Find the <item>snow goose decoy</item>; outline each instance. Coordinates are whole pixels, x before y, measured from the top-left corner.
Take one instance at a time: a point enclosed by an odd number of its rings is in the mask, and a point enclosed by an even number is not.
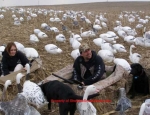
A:
[[[83,102],[78,102],[77,104],[77,108],[80,114],[81,115],[96,115],[97,110],[95,108],[92,104],[91,102],[87,101],[88,96],[91,94],[98,93],[99,91],[94,85],[90,85],[86,88],[83,98]]]
[[[100,46],[101,46],[102,43],[106,43],[106,41],[104,39],[100,38],[95,38],[93,41],[95,45]]]
[[[53,44],[49,44],[45,45],[45,50],[49,53],[54,54],[58,54],[62,53],[62,50],[55,45]]]
[[[124,111],[130,108],[131,108],[131,101],[126,97],[126,93],[124,88],[120,88],[119,90],[120,98],[119,96],[119,101],[117,103],[116,111],[119,111],[119,115],[125,115]]]
[[[32,83],[29,79],[30,69],[30,65],[28,64],[26,64],[25,67],[27,69],[26,80],[23,85],[22,93],[21,90],[20,80],[24,75],[22,73],[18,73],[16,77],[17,86],[19,93],[23,95],[27,100],[27,102],[34,105],[38,108],[40,108],[45,105],[48,104],[47,100],[45,98],[43,93],[41,89],[38,85],[33,82]]]
[[[26,47],[26,49],[25,47],[23,53],[25,54],[27,58],[38,58],[39,56],[39,55],[36,49],[30,47]]]
[[[38,37],[34,34],[31,34],[30,37],[30,42],[33,43],[39,42],[39,41]]]
[[[118,52],[127,52],[125,48],[122,44],[114,44],[113,46],[116,50]]]
[[[132,48],[137,48],[133,45],[131,45],[130,48],[130,53],[129,58],[132,63],[139,63],[140,59],[141,59],[141,55],[137,53],[132,53]]]
[[[40,113],[33,107],[27,104],[26,98],[21,94],[19,92],[16,97],[11,101],[7,102],[0,102],[0,110],[4,112],[5,114],[6,115],[11,115],[9,114],[14,115],[40,115]],[[3,98],[4,98],[4,94],[7,89],[8,86],[11,85],[11,80],[7,80],[5,83],[3,92],[2,97]]]
[[[120,58],[119,58],[114,58],[113,62],[117,65],[119,65],[123,67],[129,74],[131,70],[130,64],[124,59]]]
[[[99,49],[98,54],[104,61],[108,62],[112,62],[114,59],[114,54],[109,50],[100,50]]]
[[[150,99],[146,99],[144,103],[142,104],[140,108],[139,115],[149,115],[150,113]]]
[[[17,48],[17,50],[22,51],[20,52],[24,52],[24,48],[25,48],[23,44],[20,43],[15,41],[16,42],[14,42]]]
[[[79,49],[76,49],[71,52],[71,56],[72,56],[74,60],[79,56],[80,56],[80,54]]]
[[[65,42],[66,40],[65,36],[62,34],[58,34],[56,37],[56,41],[61,42]]]
[[[40,32],[39,31],[38,36],[40,39],[47,38],[48,37],[47,34],[44,33],[44,32]]]

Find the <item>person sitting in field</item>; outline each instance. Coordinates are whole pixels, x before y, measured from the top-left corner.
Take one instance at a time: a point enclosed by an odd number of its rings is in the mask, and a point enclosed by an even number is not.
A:
[[[0,76],[5,76],[9,74],[14,71],[14,72],[20,70],[24,68],[27,63],[29,63],[29,60],[27,58],[22,52],[18,51],[17,52],[17,48],[14,42],[9,42],[11,43],[8,43],[6,48],[5,49],[3,53],[2,51],[2,55],[1,68],[2,75]]]
[[[76,58],[76,59],[73,66],[73,75],[71,79],[80,81],[84,85],[90,85],[94,83],[99,81],[99,80],[103,79],[103,75],[105,72],[105,65],[101,57],[97,55],[95,51],[91,51],[90,46],[89,48],[88,44],[84,43],[79,47],[80,56]]]

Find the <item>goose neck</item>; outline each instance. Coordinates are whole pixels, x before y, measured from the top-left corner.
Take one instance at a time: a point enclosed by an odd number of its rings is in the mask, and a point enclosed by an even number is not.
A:
[[[87,100],[89,94],[88,91],[85,91],[83,98],[83,100]]]

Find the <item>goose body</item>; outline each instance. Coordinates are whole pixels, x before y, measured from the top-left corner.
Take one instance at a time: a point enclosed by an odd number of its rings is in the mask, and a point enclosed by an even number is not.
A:
[[[39,35],[37,34],[41,32],[41,30],[40,29],[34,29],[34,34]]]
[[[108,43],[102,43],[101,45],[101,49],[104,50],[109,50],[113,53],[117,53],[116,49],[114,48],[112,44]]]
[[[130,48],[130,53],[129,58],[132,63],[139,63],[140,59],[141,59],[141,55],[137,53],[132,53],[132,48],[137,48],[133,45],[131,45]]]
[[[40,32],[39,31],[38,36],[40,39],[47,38],[48,37],[47,34],[44,33],[44,32]]]
[[[112,35],[105,33],[103,34],[101,34],[98,36],[108,42],[112,42],[113,43],[115,39],[114,38]]]
[[[99,91],[94,85],[90,85],[86,88],[83,98],[83,102],[78,102],[77,104],[77,108],[80,114],[81,115],[96,115],[97,113],[97,111],[91,102],[87,101],[87,99],[89,94],[93,94],[99,92]]]
[[[71,52],[71,57],[73,57],[74,61],[79,55],[80,57],[80,54],[79,49],[76,49]]]
[[[5,50],[5,46],[0,46],[0,56],[2,56],[2,52]]]
[[[100,50],[99,49],[98,54],[104,61],[108,62],[112,62],[114,58],[114,55],[111,51],[107,50]]]
[[[30,47],[26,47],[26,49],[25,47],[23,53],[25,54],[27,58],[35,58],[39,57],[39,55],[36,49]]]
[[[93,41],[95,45],[100,46],[101,46],[102,43],[106,43],[106,41],[101,38],[95,38]]]
[[[62,50],[55,45],[53,44],[49,44],[45,45],[45,50],[49,53],[54,54],[58,54],[62,53]]]
[[[30,65],[28,64],[26,64],[25,67],[27,70],[26,81],[24,82],[22,92],[20,90],[18,86],[18,89],[21,95],[22,93],[23,97],[24,95],[28,103],[35,105],[37,108],[40,108],[48,103],[44,96],[44,95],[40,87],[35,83],[30,81],[28,77],[29,77],[30,69]],[[20,83],[20,79],[24,76],[22,73],[18,73],[16,77],[17,84],[19,87]]]
[[[124,59],[120,58],[114,58],[114,61],[113,61],[116,65],[120,65],[121,66],[129,73],[131,70],[130,64]]]
[[[118,52],[127,52],[125,48],[122,44],[114,44],[113,46],[116,50]]]
[[[128,42],[129,43],[134,43],[135,41],[135,37],[133,36],[126,36],[125,38],[124,36],[124,41]]]
[[[14,42],[16,46],[19,51],[24,52],[24,48],[25,48],[23,44],[20,43],[15,41],[16,42]]]
[[[149,115],[150,113],[150,99],[146,99],[144,103],[143,102],[140,108],[139,115]]]
[[[39,42],[39,41],[38,37],[34,34],[31,34],[30,37],[30,42],[33,43]]]
[[[25,96],[24,96],[20,93],[17,94],[17,95],[13,100],[5,102],[0,102],[0,110],[4,112],[5,114],[6,115],[40,115],[40,113],[33,107],[29,105],[28,104],[26,99]],[[11,85],[11,80],[7,80],[4,85],[4,91],[3,89],[2,99],[3,99],[5,94],[4,94],[7,89],[8,86]]]
[[[65,36],[62,34],[58,34],[56,37],[56,41],[61,42],[65,42],[66,40]]]

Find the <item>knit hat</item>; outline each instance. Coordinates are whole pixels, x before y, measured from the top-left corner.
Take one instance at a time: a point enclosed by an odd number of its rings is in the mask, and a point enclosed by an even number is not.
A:
[[[90,49],[90,48],[87,43],[84,43],[80,45],[79,50],[80,54],[88,49]]]

